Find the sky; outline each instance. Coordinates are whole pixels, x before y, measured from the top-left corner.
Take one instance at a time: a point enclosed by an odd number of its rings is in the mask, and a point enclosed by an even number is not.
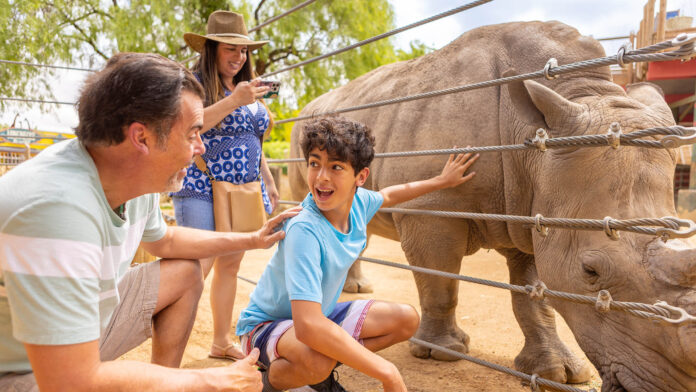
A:
[[[557,20],[577,28],[581,34],[598,38],[628,35],[632,31],[637,31],[642,17],[643,6],[648,0],[494,0],[491,2],[407,31],[394,36],[397,47],[406,48],[411,40],[419,40],[430,47],[438,49],[446,45],[467,31],[480,26],[514,21]],[[0,123],[10,123],[17,112],[23,113],[20,118],[25,117],[33,128],[46,131],[71,132],[78,122],[76,112],[72,106],[62,105],[51,108],[43,114],[36,106],[8,106],[6,111],[0,115]],[[460,6],[474,0],[455,1],[451,0],[389,0],[395,11],[396,18],[395,27],[401,27]],[[79,71],[57,70],[54,90],[55,100],[73,102],[77,100],[79,87],[88,73]],[[696,0],[668,0],[667,10],[681,9],[681,14],[696,17]],[[603,41],[607,54],[614,54],[624,41]]]

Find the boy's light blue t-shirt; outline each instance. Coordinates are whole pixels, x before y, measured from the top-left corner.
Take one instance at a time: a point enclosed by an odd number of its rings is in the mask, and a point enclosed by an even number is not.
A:
[[[257,324],[267,321],[292,318],[291,307],[291,300],[302,300],[320,303],[323,314],[327,316],[333,311],[343,287],[349,269],[366,245],[366,226],[382,204],[383,198],[380,193],[358,188],[353,200],[350,213],[350,227],[348,233],[342,233],[334,228],[322,214],[313,199],[310,192],[301,205],[305,208],[296,216],[285,224],[286,238],[279,242],[278,248],[267,266],[251,296],[249,305],[242,311],[236,327],[237,336],[250,332]]]

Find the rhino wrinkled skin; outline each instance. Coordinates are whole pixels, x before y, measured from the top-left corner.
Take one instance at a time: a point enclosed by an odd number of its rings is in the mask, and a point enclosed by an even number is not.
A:
[[[534,228],[517,224],[380,213],[371,222],[369,232],[400,241],[410,264],[459,274],[461,259],[483,248],[494,249],[507,258],[511,284],[524,285],[542,281],[551,289],[593,296],[607,289],[615,300],[654,303],[661,300],[696,314],[696,252],[677,239],[664,242],[651,236],[622,232],[620,241],[612,241],[602,232],[551,229],[547,237],[541,237]],[[675,125],[659,88],[646,82],[628,87],[627,92],[611,81],[608,66],[546,80],[528,81],[347,113],[345,117],[365,123],[375,131],[377,152],[436,149],[470,145],[475,146],[518,144],[534,136],[537,128],[547,129],[551,137],[606,133],[612,122],[619,122],[624,133],[651,127]],[[598,147],[482,154],[472,169],[478,173],[472,181],[456,188],[432,193],[399,206],[406,208],[463,211],[512,215],[601,219],[607,216],[620,218],[676,216],[673,198],[674,150]],[[512,294],[513,311],[525,336],[525,345],[515,360],[516,369],[560,382],[581,382],[590,379],[590,366],[571,352],[557,336],[552,306],[563,316],[583,350],[602,376],[602,391],[696,391],[696,326],[666,326],[619,312],[599,313],[593,307],[549,298],[534,302],[526,295]],[[598,42],[559,22],[528,22],[488,26],[469,31],[442,49],[414,60],[385,65],[316,99],[304,108],[302,115],[316,113],[539,70],[554,56],[560,65],[606,55]],[[466,353],[469,338],[455,323],[458,281],[415,273],[423,317],[416,337]],[[427,157],[375,159],[366,187],[377,190],[391,185],[428,178],[440,172],[446,156]],[[301,200],[306,193],[303,165],[291,165],[290,176],[294,199]],[[413,344],[410,351],[417,357],[451,360],[456,358]],[[366,285],[363,277],[353,269],[345,288],[355,291]],[[302,157],[297,144],[301,121],[293,127],[291,157]]]

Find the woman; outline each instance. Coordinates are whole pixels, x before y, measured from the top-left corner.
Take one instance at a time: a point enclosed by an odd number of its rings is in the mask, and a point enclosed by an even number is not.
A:
[[[273,124],[267,107],[258,99],[268,91],[268,87],[259,86],[259,80],[253,80],[253,64],[249,52],[264,45],[269,41],[253,41],[249,39],[242,15],[227,11],[216,11],[209,16],[206,36],[190,33],[183,35],[187,45],[202,55],[192,70],[203,86],[206,93],[202,139],[207,150],[203,156],[209,171],[216,179],[239,184],[260,180],[265,211],[270,214],[276,207],[279,196],[261,149],[261,140]],[[214,325],[214,338],[209,356],[215,358],[236,359],[245,357],[238,346],[232,343],[229,335],[236,291],[237,275],[244,252],[233,255],[200,261],[206,276],[212,262],[215,270],[211,290],[211,303]],[[172,195],[178,225],[210,230],[215,230],[210,179],[193,164],[188,170],[182,190]]]

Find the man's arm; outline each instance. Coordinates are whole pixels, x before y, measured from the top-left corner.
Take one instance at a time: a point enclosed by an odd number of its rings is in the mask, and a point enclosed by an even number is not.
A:
[[[406,387],[398,370],[395,365],[367,349],[350,336],[346,331],[323,315],[320,304],[316,302],[293,300],[291,302],[293,322],[297,339],[311,348],[321,353],[382,382],[385,391],[406,391]]]
[[[98,340],[85,343],[64,345],[42,345],[24,344],[39,387],[42,392],[65,391],[77,392],[86,391],[221,391],[256,392],[262,391],[261,376],[255,364],[258,357],[258,350],[253,351],[249,356],[226,367],[203,369],[174,369],[146,363],[130,361],[118,361],[100,362]]]
[[[285,220],[296,215],[301,211],[301,207],[296,207],[286,211],[271,219],[259,231],[248,233],[216,232],[177,226],[168,228],[163,238],[153,242],[142,242],[143,248],[153,255],[162,258],[173,258],[198,259],[228,254],[258,248],[267,248],[285,237],[285,231],[279,230]]]
[[[381,207],[389,207],[418,197],[430,192],[446,188],[457,186],[466,182],[475,176],[475,171],[463,177],[464,172],[478,159],[479,153],[472,157],[472,153],[460,154],[455,157],[451,154],[441,174],[430,179],[392,186],[382,189],[380,192],[384,199]]]

